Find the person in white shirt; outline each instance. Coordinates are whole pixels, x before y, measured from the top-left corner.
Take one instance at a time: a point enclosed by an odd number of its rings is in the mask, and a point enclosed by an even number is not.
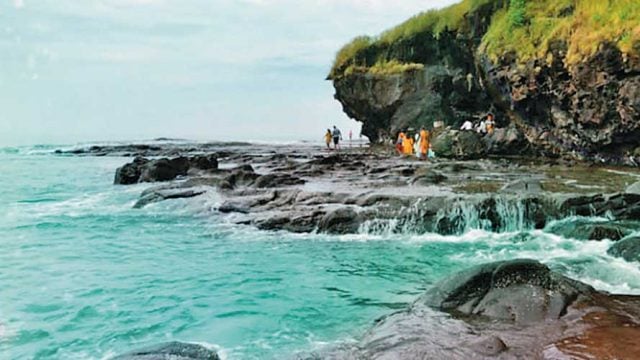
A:
[[[461,131],[472,131],[473,129],[473,125],[471,121],[467,120],[462,124],[462,125],[460,128]]]
[[[487,130],[486,123],[483,119],[478,126],[477,128],[477,132],[483,135],[487,133]]]

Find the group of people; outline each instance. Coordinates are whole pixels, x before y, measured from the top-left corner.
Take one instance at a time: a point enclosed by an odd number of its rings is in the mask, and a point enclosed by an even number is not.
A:
[[[398,135],[396,143],[396,149],[398,154],[411,156],[412,155],[417,155],[420,159],[425,160],[427,159],[430,146],[430,133],[425,127],[421,127],[420,131],[413,136],[413,129],[406,129],[406,131],[401,131]]]
[[[494,114],[490,113],[486,115],[486,120],[482,119],[479,124],[475,125],[469,120],[465,121],[459,130],[466,131],[476,131],[480,134],[485,135],[492,135],[495,129],[495,125]]]
[[[336,150],[340,149],[340,142],[343,138],[341,132],[334,124],[333,129],[334,130],[328,129],[327,128],[327,132],[326,132],[324,137],[326,145],[328,150],[331,150],[331,144],[333,141],[334,147],[335,151]],[[352,131],[350,130],[348,135],[350,142],[352,139]]]

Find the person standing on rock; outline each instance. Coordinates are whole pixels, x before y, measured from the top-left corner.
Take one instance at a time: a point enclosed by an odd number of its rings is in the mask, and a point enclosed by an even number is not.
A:
[[[339,143],[342,138],[342,136],[340,131],[334,124],[333,129],[332,136],[335,149],[337,150],[340,148]]]
[[[403,141],[403,154],[405,155],[409,155],[409,156],[413,154],[413,150],[414,140],[412,136],[411,137],[410,132],[408,129],[407,131]]]
[[[486,126],[486,132],[488,135],[492,135],[494,131],[495,127],[494,116],[492,113],[488,113],[487,115]]]
[[[397,138],[396,143],[396,149],[398,153],[398,155],[402,155],[404,152],[404,148],[403,148],[406,135],[403,131],[400,131]]]
[[[419,135],[420,155],[420,159],[422,160],[426,160],[428,152],[430,139],[429,140],[430,135],[429,130],[428,132],[424,126],[422,126]]]
[[[331,150],[331,146],[332,136],[333,138],[332,133],[330,129],[327,129],[327,131],[324,136],[326,145],[328,150]]]
[[[477,132],[482,135],[486,135],[487,131],[487,128],[486,123],[483,118],[477,128]]]

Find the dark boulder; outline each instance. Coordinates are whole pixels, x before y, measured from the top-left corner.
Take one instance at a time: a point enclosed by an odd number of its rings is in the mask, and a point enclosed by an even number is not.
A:
[[[571,238],[581,240],[593,240],[598,241],[607,239],[615,241],[619,240],[633,232],[635,228],[632,223],[617,221],[610,221],[606,223],[600,222],[593,222],[587,219],[582,220],[577,220],[569,222],[559,222],[551,225],[545,230],[550,233],[560,235],[567,238]]]
[[[214,170],[218,169],[218,160],[217,155],[200,155],[189,158],[189,160],[191,167],[203,170]]]
[[[163,158],[155,160],[151,160],[141,157],[136,157],[133,161],[117,169],[113,183],[125,185],[142,182],[151,182],[168,181],[173,180],[180,176],[186,176],[191,168],[202,170],[215,170],[218,166],[217,157],[214,155],[203,156],[198,154],[198,156],[190,157]]]
[[[179,157],[177,158],[169,159],[165,158],[151,161],[144,165],[138,182],[146,182],[169,181],[181,176],[185,176],[190,166],[188,157]]]
[[[220,359],[216,352],[201,345],[188,343],[176,342],[172,342],[156,345],[133,351],[115,357],[111,360],[220,360]]]
[[[486,155],[486,147],[480,135],[473,131],[465,131],[449,130],[443,132],[436,136],[432,143],[432,148],[437,157],[460,159],[463,160],[478,159]]]
[[[511,125],[507,127],[495,129],[494,134],[486,135],[483,140],[489,154],[496,155],[527,155],[532,152],[529,143],[521,132],[514,126]]]
[[[623,258],[627,261],[640,261],[640,237],[636,236],[626,238],[617,242],[610,247],[607,252],[610,255]]]
[[[333,234],[343,234],[356,233],[361,223],[358,213],[353,208],[340,208],[326,214],[320,221],[318,225],[318,230],[321,232]]]
[[[568,306],[572,304],[579,296],[588,296],[596,292],[593,288],[553,272],[546,266],[534,260],[512,260],[481,265],[459,273],[438,283],[417,301],[435,308],[454,314],[481,316],[521,324],[528,324],[548,320],[555,320],[564,315]]]
[[[140,176],[142,172],[142,167],[147,164],[149,160],[142,157],[136,157],[132,162],[124,165],[116,170],[114,181],[114,184],[129,185],[138,183]]]

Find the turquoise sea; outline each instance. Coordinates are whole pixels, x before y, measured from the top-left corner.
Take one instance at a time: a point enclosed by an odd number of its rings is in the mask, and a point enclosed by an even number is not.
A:
[[[296,353],[358,338],[378,317],[404,307],[443,276],[472,265],[495,260],[523,257],[538,259],[569,276],[610,292],[640,294],[640,267],[605,254],[611,242],[588,242],[563,238],[545,231],[527,230],[498,234],[473,229],[458,237],[429,234],[327,236],[318,234],[298,235],[262,232],[249,227],[231,225],[213,210],[220,199],[213,193],[202,197],[161,202],[139,210],[131,209],[139,193],[149,185],[112,186],[114,170],[130,159],[114,157],[77,157],[52,155],[53,145],[0,149],[0,353],[0,359],[104,359],[137,347],[173,340],[203,343],[216,348],[226,359],[268,359],[293,357]]]

